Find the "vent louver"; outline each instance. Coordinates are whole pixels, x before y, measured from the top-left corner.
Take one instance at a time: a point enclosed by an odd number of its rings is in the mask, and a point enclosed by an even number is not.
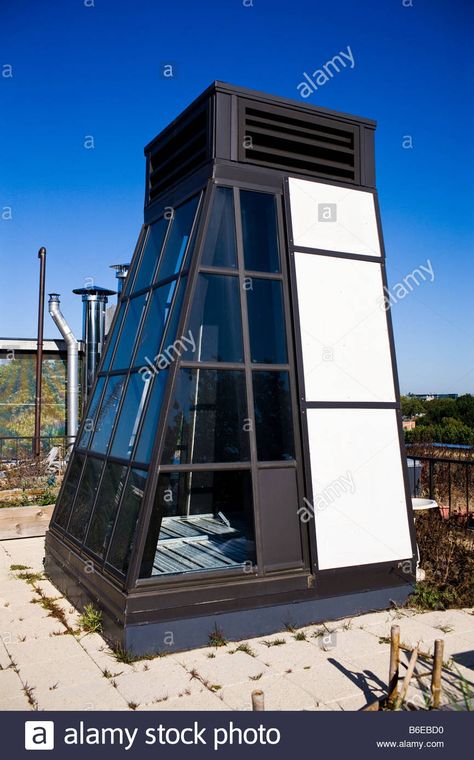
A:
[[[193,171],[209,160],[209,138],[208,107],[194,113],[186,120],[181,118],[169,133],[164,133],[151,147],[148,169],[148,202],[150,203],[164,191],[174,185]]]
[[[241,101],[239,154],[239,160],[298,173],[322,176],[352,182],[358,182],[358,127],[346,124],[334,125],[334,121],[303,113],[289,113],[287,109],[275,107],[263,107],[248,101]]]

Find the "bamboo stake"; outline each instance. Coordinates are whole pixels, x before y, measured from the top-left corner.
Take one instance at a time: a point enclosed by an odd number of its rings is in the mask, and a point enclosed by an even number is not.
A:
[[[400,694],[396,697],[394,705],[395,709],[398,709],[403,701],[407,693],[410,681],[413,675],[414,670],[418,657],[418,645],[413,651],[410,659],[404,679],[402,685],[401,689]]]
[[[252,711],[265,711],[264,704],[264,695],[263,691],[259,690],[254,690],[252,693]]]
[[[389,704],[393,704],[397,698],[398,690],[399,668],[400,631],[400,627],[397,625],[392,625],[391,630],[390,653],[389,679],[388,686],[388,700]]]
[[[444,640],[440,639],[435,640],[434,651],[434,659],[431,685],[432,701],[432,705],[434,709],[439,709],[441,694],[441,677],[443,661],[444,645]]]

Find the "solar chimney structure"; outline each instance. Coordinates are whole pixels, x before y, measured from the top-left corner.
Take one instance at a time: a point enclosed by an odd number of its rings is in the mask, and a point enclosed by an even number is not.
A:
[[[375,182],[373,121],[216,82],[146,147],[146,186],[144,220],[46,539],[46,571],[56,584],[78,608],[92,601],[103,612],[105,636],[135,654],[204,645],[216,624],[230,640],[277,631],[289,622],[301,625],[383,607],[406,600],[415,576],[414,541],[391,318],[386,301],[385,256]]]

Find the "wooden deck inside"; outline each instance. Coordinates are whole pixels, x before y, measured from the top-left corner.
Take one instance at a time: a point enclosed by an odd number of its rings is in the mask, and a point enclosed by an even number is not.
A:
[[[168,517],[163,519],[153,568],[153,575],[203,571],[236,566],[244,564],[248,556],[248,541],[238,527],[232,527],[213,515],[200,515],[191,517]]]

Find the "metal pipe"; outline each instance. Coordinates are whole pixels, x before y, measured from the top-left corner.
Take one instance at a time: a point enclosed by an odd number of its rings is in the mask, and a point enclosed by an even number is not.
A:
[[[67,428],[68,448],[74,444],[78,425],[79,385],[78,375],[79,365],[78,354],[79,344],[61,312],[60,307],[60,298],[58,293],[50,293],[49,298],[48,309],[53,320],[62,335],[67,347],[67,382],[66,395],[67,417]]]
[[[108,296],[114,295],[115,291],[93,285],[82,288],[74,289],[73,293],[81,295],[83,303],[83,331],[84,355],[82,388],[83,392],[82,401],[84,407],[92,387],[100,360],[105,340],[105,315]]]
[[[42,385],[42,369],[43,347],[44,307],[45,274],[46,268],[46,251],[45,247],[40,247],[38,254],[40,261],[39,299],[38,308],[38,320],[37,341],[36,364],[36,380],[35,403],[34,447],[34,456],[39,458],[41,450],[41,419]]]
[[[110,268],[114,269],[116,274],[115,275],[118,281],[117,286],[117,303],[119,302],[123,288],[124,283],[127,276],[130,265],[129,262],[125,264],[118,264],[110,265]]]

